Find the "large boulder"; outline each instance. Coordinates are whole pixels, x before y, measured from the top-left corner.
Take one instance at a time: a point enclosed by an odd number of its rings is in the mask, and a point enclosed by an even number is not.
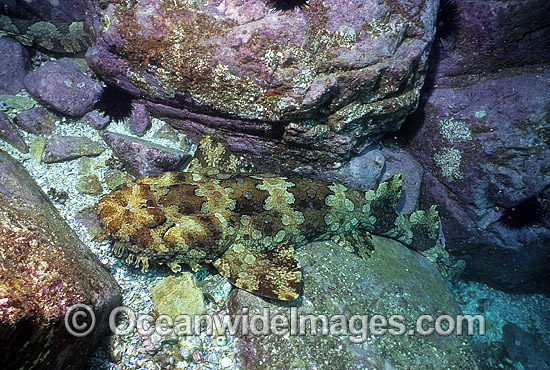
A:
[[[21,18],[54,22],[65,22],[82,21],[86,13],[86,9],[84,1],[80,0],[55,0],[49,1],[15,0],[3,0],[2,4],[5,14]]]
[[[441,62],[438,68],[438,84],[453,83],[453,77],[457,77],[481,73],[496,72],[505,68],[550,62],[550,5],[547,0],[502,0],[498,1],[480,0],[476,1],[466,0],[443,0],[440,21],[442,41]]]
[[[3,55],[0,59],[0,94],[9,94],[14,95],[20,92],[24,88],[23,79],[26,73],[26,60],[27,56],[24,47],[18,42],[1,37],[0,40],[0,55]]]
[[[0,151],[0,249],[2,253],[0,260],[0,356],[0,367],[8,369],[24,368],[57,369],[82,369],[88,356],[97,346],[108,330],[107,319],[112,309],[121,304],[120,288],[105,266],[99,260],[80,240],[22,166],[5,152]],[[77,325],[90,323],[91,314],[95,316],[95,328],[83,336],[70,334],[65,322],[65,315],[74,304],[87,305],[89,310],[81,310],[82,316],[74,316]],[[85,327],[75,332],[81,334],[86,331]],[[70,325],[73,317],[68,317]]]
[[[431,53],[431,70],[418,111],[410,117],[398,136],[406,141],[406,148],[425,169],[425,203],[438,205],[448,250],[466,261],[465,277],[483,282],[504,290],[522,293],[533,292],[550,292],[549,274],[550,254],[550,170],[549,97],[550,83],[550,44],[547,37],[550,23],[548,2],[541,0],[469,1],[463,0],[443,1],[439,21],[439,39]]]
[[[533,67],[486,78],[478,75],[476,84],[454,88],[436,88],[420,111],[411,121],[423,120],[423,125],[409,144],[408,149],[426,169],[425,201],[429,204],[436,203],[443,221],[447,247],[451,252],[466,261],[465,277],[488,283],[500,289],[517,292],[550,292],[547,267],[550,262],[550,220],[544,221],[550,214],[543,212],[541,200],[536,199],[550,183],[550,143],[548,113],[550,102],[550,72],[546,69]],[[524,209],[525,202],[534,202]],[[537,216],[537,206],[541,209]]]
[[[337,167],[380,135],[398,128],[407,114],[414,110],[424,79],[427,58],[434,35],[438,0],[422,0],[381,2],[376,0],[310,0],[307,6],[289,11],[275,11],[263,0],[221,0],[172,3],[153,0],[137,1],[88,0],[92,24],[97,32],[97,46],[89,50],[87,57],[92,68],[104,79],[117,85],[137,97],[148,100],[148,109],[156,115],[169,118],[173,126],[197,135],[207,133],[236,151],[253,153],[261,167],[276,171],[316,172],[320,168]]]
[[[48,62],[25,76],[24,80],[25,88],[45,106],[50,108],[57,112],[71,116],[82,116],[92,109],[101,96],[103,89],[101,85],[96,81],[87,76],[84,72],[72,59],[67,58],[63,58],[58,60]]]
[[[237,356],[243,368],[248,370],[257,369],[405,369],[428,370],[432,369],[469,370],[479,369],[470,337],[453,334],[448,336],[434,335],[426,336],[414,334],[416,318],[424,314],[436,317],[443,314],[451,315],[454,319],[461,312],[438,269],[426,258],[396,242],[388,239],[374,237],[374,252],[370,258],[363,260],[333,243],[327,242],[311,243],[296,251],[303,271],[303,295],[290,305],[270,302],[242,290],[235,290],[229,298],[229,314],[234,315],[246,313],[263,316],[265,307],[270,310],[266,314],[267,335],[246,335],[240,332],[237,348]],[[310,333],[311,326],[307,326],[304,334],[300,333],[300,325],[294,326],[295,334],[290,334],[293,314],[296,321],[309,315],[316,317],[323,315],[334,320],[329,324],[342,323],[347,328],[338,333],[332,332],[321,334],[320,327],[316,335]],[[369,325],[374,315],[382,315],[387,319],[396,314],[405,316],[403,323],[407,327],[404,335],[376,334]],[[275,315],[281,315],[287,319],[287,336],[283,325],[278,325],[280,333],[272,332],[277,324],[268,325]],[[253,330],[262,329],[262,323],[250,316],[250,333],[254,334]],[[354,325],[356,331],[345,333],[354,315],[361,315]],[[373,323],[380,322],[381,318],[375,316]],[[387,329],[392,326],[386,324],[379,326]],[[342,314],[346,319],[335,317]]]

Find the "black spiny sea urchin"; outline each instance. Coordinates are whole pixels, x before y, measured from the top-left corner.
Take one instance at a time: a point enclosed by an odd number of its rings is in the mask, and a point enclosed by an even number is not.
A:
[[[536,195],[532,197],[528,198],[514,206],[505,210],[499,220],[500,224],[509,229],[516,230],[533,227],[542,224],[546,216],[544,208],[541,202],[537,199]]]
[[[267,0],[268,5],[272,8],[276,10],[285,11],[292,10],[296,8],[302,8],[307,5],[307,0]]]
[[[114,85],[109,84],[104,88],[102,96],[96,104],[95,108],[101,111],[110,117],[112,120],[117,122],[122,121],[130,116],[131,110],[132,96],[123,91]]]

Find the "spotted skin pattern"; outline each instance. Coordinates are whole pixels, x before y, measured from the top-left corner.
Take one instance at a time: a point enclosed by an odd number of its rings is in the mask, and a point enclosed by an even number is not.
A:
[[[127,261],[146,270],[150,261],[167,265],[174,271],[179,271],[181,263],[197,269],[203,263],[212,263],[222,275],[237,287],[265,297],[283,300],[297,299],[301,289],[301,275],[294,249],[312,241],[329,239],[339,236],[345,247],[365,258],[370,254],[369,235],[374,234],[389,237],[420,250],[425,250],[435,245],[438,234],[438,219],[435,207],[406,216],[395,213],[394,208],[401,194],[402,178],[397,174],[374,189],[364,192],[348,188],[340,184],[306,179],[254,174],[224,174],[202,171],[204,174],[168,172],[161,175],[144,177],[122,185],[100,200],[98,204],[99,219],[104,229],[100,237],[109,237],[115,241],[115,253],[129,252]],[[194,171],[201,168],[195,163]]]

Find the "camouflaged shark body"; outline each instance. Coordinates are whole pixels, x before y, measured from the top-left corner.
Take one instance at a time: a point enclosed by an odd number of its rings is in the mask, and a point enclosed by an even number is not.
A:
[[[371,191],[362,192],[335,183],[270,175],[238,174],[208,174],[168,172],[158,176],[149,176],[124,184],[100,200],[98,204],[99,218],[104,228],[103,235],[115,240],[115,252],[129,251],[128,262],[132,262],[146,270],[150,261],[167,264],[175,271],[179,271],[181,263],[194,267],[204,263],[212,263],[222,275],[238,287],[262,296],[284,300],[294,300],[300,295],[301,277],[294,249],[311,241],[330,239],[340,235],[342,241],[347,241],[347,248],[366,258],[371,251],[367,235],[374,234],[389,237],[420,250],[434,246],[438,235],[438,219],[435,207],[406,216],[395,213],[394,208],[401,194],[402,178],[397,174]]]
[[[95,42],[95,35],[91,26],[85,22],[52,22],[25,20],[0,15],[0,36],[6,35],[12,37],[25,46],[37,46],[46,50],[58,53],[76,53],[84,51]]]

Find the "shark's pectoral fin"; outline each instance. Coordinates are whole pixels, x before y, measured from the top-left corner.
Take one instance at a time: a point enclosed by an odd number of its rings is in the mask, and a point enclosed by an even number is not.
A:
[[[227,250],[222,257],[215,261],[214,265],[222,276],[226,278],[237,287],[264,297],[282,300],[294,300],[298,298],[301,287],[301,274],[294,249],[289,243],[282,243],[270,251],[266,252],[251,251],[241,244],[236,243]]]

